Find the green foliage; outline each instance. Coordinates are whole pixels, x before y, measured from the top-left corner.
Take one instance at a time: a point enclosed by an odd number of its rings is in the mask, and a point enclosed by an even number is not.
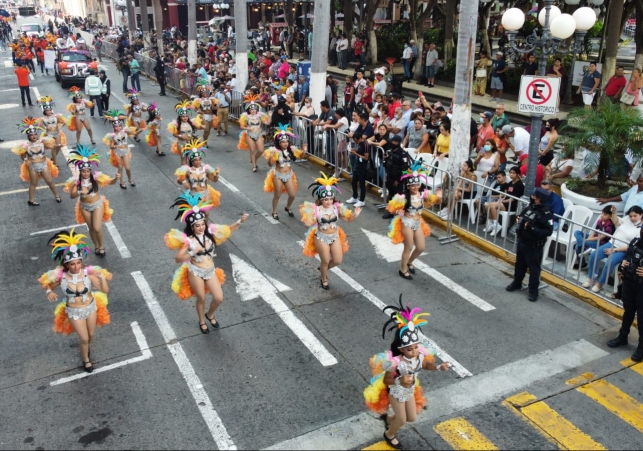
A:
[[[598,188],[606,189],[608,175],[618,176],[618,168],[628,150],[632,152],[633,159],[635,163],[643,161],[643,115],[638,108],[626,108],[622,103],[612,103],[608,98],[602,98],[595,109],[576,108],[569,113],[566,124],[561,128],[561,142],[569,149],[575,151],[581,148],[586,148],[593,153],[594,159],[590,158],[589,168],[585,169],[591,172],[598,169],[597,180]]]
[[[436,74],[436,78],[440,80],[444,80],[450,82],[454,82],[456,75],[456,60],[451,58],[446,65],[441,68]]]
[[[390,56],[400,60],[402,56],[404,43],[409,39],[409,23],[398,22],[397,23],[383,27],[376,35],[377,36],[378,54],[378,60],[383,61]]]
[[[603,26],[603,22],[601,21],[597,21],[593,26],[587,33],[587,37],[592,38],[602,37]]]

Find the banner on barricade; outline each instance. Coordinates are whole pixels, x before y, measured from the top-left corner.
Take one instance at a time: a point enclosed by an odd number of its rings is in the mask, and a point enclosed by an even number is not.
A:
[[[44,58],[45,68],[48,69],[54,69],[55,55],[55,51],[53,50],[45,50],[44,53]]]

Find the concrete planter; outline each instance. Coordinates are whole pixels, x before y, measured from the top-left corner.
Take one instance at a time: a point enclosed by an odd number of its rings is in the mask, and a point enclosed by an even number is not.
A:
[[[605,206],[597,203],[595,198],[582,195],[567,189],[565,182],[561,186],[561,198],[569,200],[575,205],[581,205],[590,209],[594,213],[592,221],[596,220]],[[623,216],[624,202],[612,202],[605,205],[614,205],[617,207],[619,216]]]

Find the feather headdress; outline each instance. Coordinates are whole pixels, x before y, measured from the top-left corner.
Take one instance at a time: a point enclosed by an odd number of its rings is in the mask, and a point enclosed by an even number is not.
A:
[[[402,172],[402,176],[400,180],[406,180],[408,185],[421,184],[423,178],[424,184],[428,184],[427,178],[428,174],[426,170],[422,167],[423,160],[420,158],[413,162],[408,170]]]
[[[43,111],[48,110],[52,110],[55,104],[51,96],[43,96],[39,98],[38,103],[41,107]]]
[[[214,89],[212,85],[209,84],[209,80],[208,80],[204,78],[199,78],[196,83],[197,87],[196,88],[197,92],[209,92],[211,93]]]
[[[397,329],[396,333],[401,344],[400,348],[412,345],[420,342],[419,327],[429,324],[423,317],[431,315],[428,313],[422,313],[421,308],[415,308],[411,309],[410,306],[404,306],[402,302],[402,294],[399,295],[399,305],[392,305],[386,306],[383,310],[389,309],[393,311],[389,320],[384,324],[382,336],[384,339],[388,326],[391,325],[388,329],[390,331]]]
[[[180,102],[175,105],[175,110],[179,116],[187,116],[189,112],[193,110],[193,108],[190,101],[189,100],[185,100],[181,102]]]
[[[126,94],[126,97],[131,100],[137,100],[138,98],[139,93],[135,88],[130,88]]]
[[[74,228],[70,231],[62,231],[55,234],[49,241],[49,243],[52,247],[52,258],[59,261],[62,264],[75,260],[82,259],[89,254],[90,249],[84,240],[86,235],[75,233]]]
[[[95,148],[93,149],[86,145],[78,144],[74,150],[70,151],[69,158],[66,164],[74,164],[77,170],[83,170],[81,169],[91,168],[92,165],[98,166],[99,162],[99,156]]]
[[[29,116],[24,118],[18,126],[19,126],[21,133],[28,135],[37,134],[45,130],[41,127],[37,126],[37,120],[32,117],[33,116]]]
[[[153,112],[156,116],[160,115],[160,109],[157,105],[156,102],[152,102],[148,107],[148,111],[151,112]]]
[[[206,219],[205,213],[214,207],[210,200],[201,200],[201,193],[190,194],[189,190],[178,197],[170,207],[171,208],[177,207],[178,211],[175,220],[180,218],[182,222],[186,222],[187,224],[192,225],[196,222]]]
[[[207,144],[207,141],[202,141],[197,138],[193,138],[190,142],[183,147],[183,157],[187,157],[190,162],[196,158],[202,158],[205,156],[204,149]]]
[[[292,128],[287,124],[279,123],[275,129],[274,137],[277,142],[285,141],[289,141],[293,138],[297,137],[293,132]]]
[[[76,86],[72,86],[68,91],[68,97],[80,97],[80,98],[84,97],[84,94],[80,88]]]
[[[124,121],[127,117],[124,112],[121,111],[116,109],[115,109],[104,112],[105,121],[106,120],[107,120],[111,121],[113,126],[117,126],[118,125],[122,126],[124,125]]]
[[[321,172],[321,177],[315,178],[315,183],[311,184],[308,188],[314,187],[312,193],[314,197],[316,194],[319,199],[329,198],[333,198],[337,196],[337,194],[341,194],[341,191],[335,186],[340,180],[334,177],[328,177],[325,173]]]
[[[250,95],[246,95],[243,97],[244,103],[244,107],[246,111],[249,111],[250,109],[254,109],[258,111],[260,109],[260,105],[257,102],[261,96],[253,94],[248,94]]]

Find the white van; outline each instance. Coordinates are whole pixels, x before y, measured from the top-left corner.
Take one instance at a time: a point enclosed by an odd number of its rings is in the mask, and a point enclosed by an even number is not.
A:
[[[20,33],[26,33],[29,38],[33,35],[37,35],[42,34],[44,30],[41,24],[37,23],[23,23],[20,27]]]

